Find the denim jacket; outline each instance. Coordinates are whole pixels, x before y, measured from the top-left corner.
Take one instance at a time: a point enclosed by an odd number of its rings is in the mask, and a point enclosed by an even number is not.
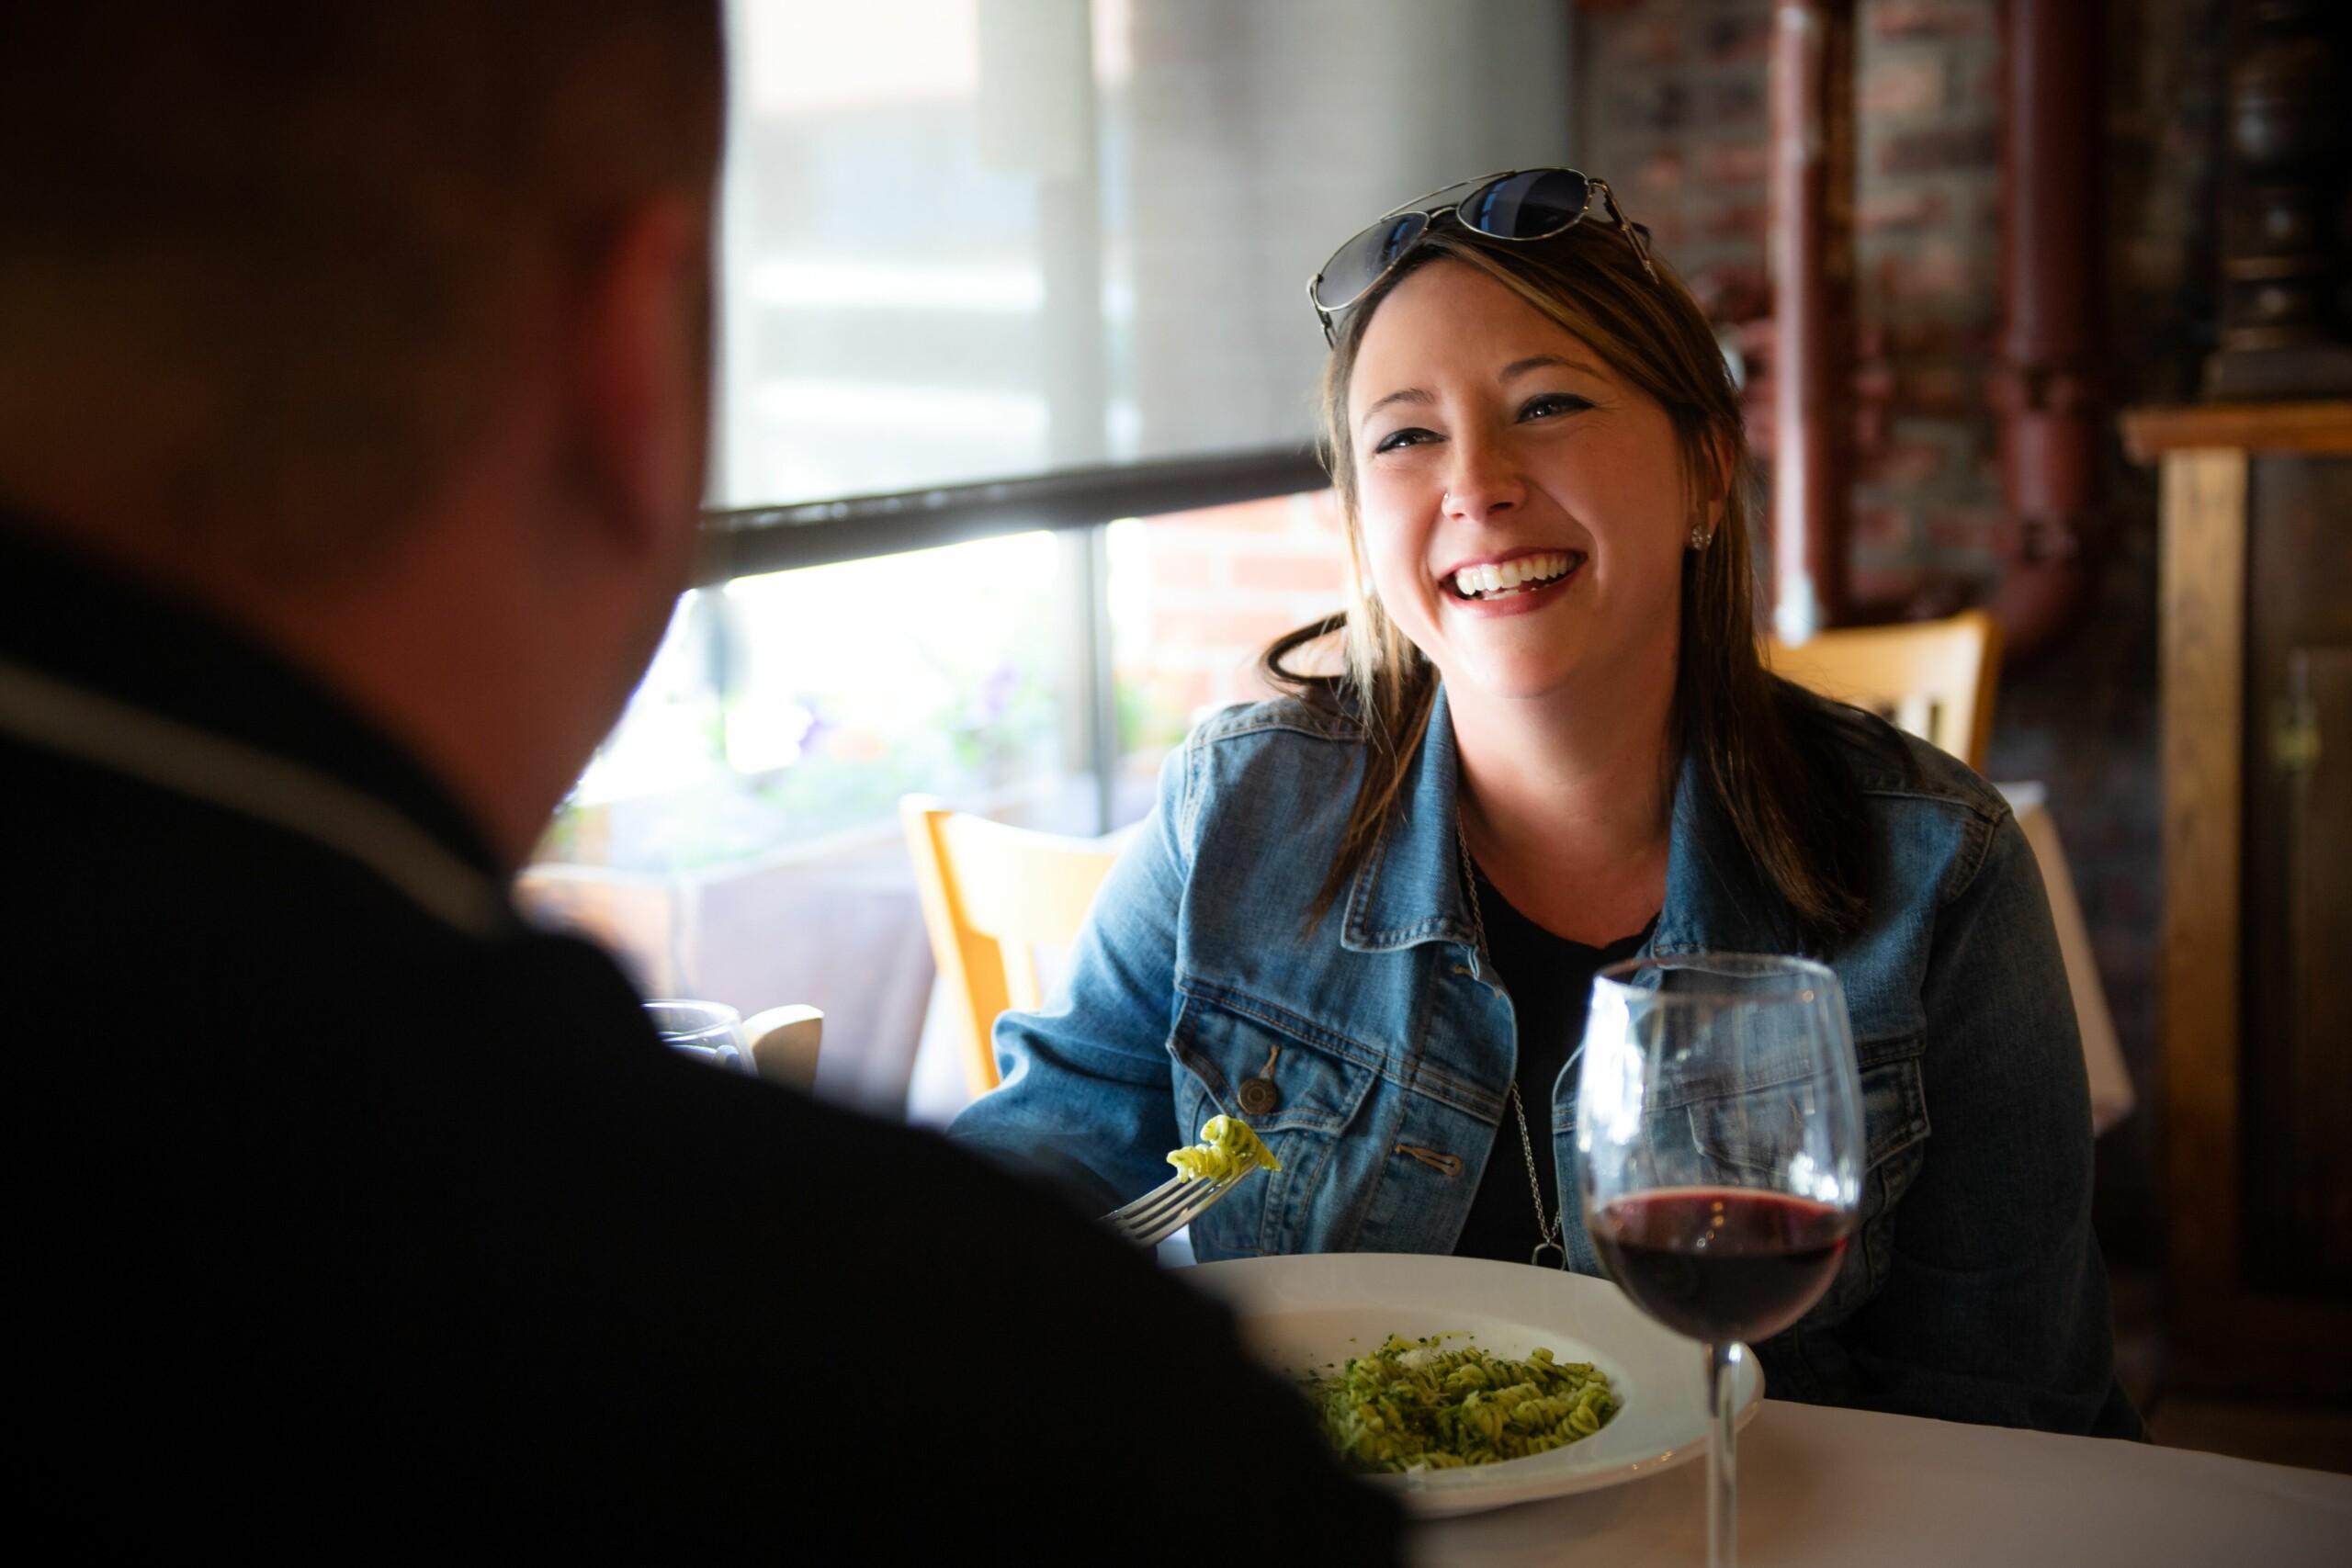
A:
[[[1046,1012],[1002,1017],[994,1038],[1004,1082],[957,1117],[951,1135],[1053,1177],[1098,1213],[1165,1179],[1164,1156],[1216,1114],[1240,1115],[1243,1080],[1269,1079],[1273,1104],[1247,1117],[1283,1165],[1245,1183],[1192,1227],[1202,1259],[1329,1250],[1451,1253],[1490,1157],[1516,1156],[1502,1130],[1517,1051],[1512,1002],[1483,969],[1455,852],[1457,756],[1442,691],[1394,818],[1358,874],[1310,931],[1308,911],[1331,863],[1361,775],[1363,740],[1347,722],[1288,699],[1230,709],[1204,722],[1164,764],[1156,809],[1111,873],[1073,953],[1066,998]],[[1864,1105],[1866,1179],[1859,1232],[1825,1298],[1797,1326],[1757,1348],[1775,1396],[2053,1430],[2136,1436],[2140,1424],[2115,1384],[2107,1282],[2090,1227],[2092,1165],[2087,1087],[2066,978],[2035,861],[2002,795],[1955,760],[1871,719],[1849,746],[1879,866],[1864,925],[1828,954],[1849,999]],[[1798,951],[1785,911],[1687,761],[1675,793],[1666,898],[1645,953]],[[1574,1065],[1551,1087],[1558,1191],[1576,1192]],[[1601,1273],[1592,1243],[1574,1213],[1566,1223],[1567,1267]]]

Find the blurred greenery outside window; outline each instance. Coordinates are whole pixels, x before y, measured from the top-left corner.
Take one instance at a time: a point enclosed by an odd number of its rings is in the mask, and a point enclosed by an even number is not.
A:
[[[893,831],[897,800],[913,792],[1060,832],[1091,833],[1126,825],[1148,810],[1159,761],[1207,711],[1266,694],[1255,664],[1269,639],[1339,607],[1344,594],[1344,542],[1330,494],[1324,491],[1102,526],[1096,557],[1072,533],[1030,533],[870,559],[743,578],[687,596],[629,709],[566,804],[538,858],[654,874],[684,874],[764,856],[848,847]],[[1084,719],[1104,713],[1116,727],[1113,745],[1098,748]]]
[[[852,835],[893,830],[899,798],[914,792],[1063,830],[1093,831],[1084,807],[1087,761],[1071,731],[1076,708],[1095,696],[1072,654],[1073,594],[1084,594],[1053,534],[1032,533],[873,559],[750,577],[686,596],[628,712],[560,812],[536,859],[659,874],[697,872]],[[1114,635],[1131,659],[1114,685],[1119,757],[1126,761],[1128,818],[1143,805],[1136,789],[1198,715],[1148,669],[1149,596],[1136,593],[1140,522],[1112,526]]]

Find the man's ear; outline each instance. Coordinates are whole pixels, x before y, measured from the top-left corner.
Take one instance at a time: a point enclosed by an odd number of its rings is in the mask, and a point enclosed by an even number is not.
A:
[[[575,457],[593,508],[625,551],[666,550],[682,526],[691,527],[701,496],[707,441],[710,355],[710,211],[707,202],[680,194],[650,199],[630,209],[610,234],[584,278],[569,352],[572,403],[582,446]]]

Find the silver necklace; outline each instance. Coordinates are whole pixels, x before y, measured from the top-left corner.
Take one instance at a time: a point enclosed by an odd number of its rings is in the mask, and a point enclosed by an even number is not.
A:
[[[1510,1088],[1510,1100],[1516,1120],[1541,1238],[1530,1256],[1530,1265],[1541,1267],[1546,1251],[1558,1254],[1558,1267],[1566,1268],[1565,1230],[1565,1201],[1547,1218],[1519,1083],[1515,1073]],[[1478,951],[1490,959],[1476,883],[1475,864],[1458,820],[1456,839],[1474,923],[1474,933]]]

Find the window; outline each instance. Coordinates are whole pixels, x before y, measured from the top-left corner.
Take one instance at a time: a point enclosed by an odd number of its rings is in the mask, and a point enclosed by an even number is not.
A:
[[[1555,0],[736,0],[730,8],[734,87],[725,204],[721,414],[712,501],[724,507],[763,506],[1131,461],[1305,446],[1322,340],[1302,295],[1306,280],[1340,241],[1398,201],[1471,174],[1566,159],[1567,6]]]
[[[708,525],[723,569],[687,598],[647,679],[544,843],[526,900],[607,938],[649,989],[714,997],[747,1008],[808,1000],[828,1011],[819,1092],[885,1114],[906,1109],[931,969],[894,809],[912,791],[1062,831],[1102,832],[1147,811],[1159,759],[1205,708],[1262,694],[1251,666],[1271,637],[1339,606],[1344,574],[1340,528],[1305,449],[1323,346],[1303,285],[1336,244],[1396,202],[1470,174],[1567,161],[1568,9],[1557,0],[731,0],[734,119],[724,193],[719,374]]]

